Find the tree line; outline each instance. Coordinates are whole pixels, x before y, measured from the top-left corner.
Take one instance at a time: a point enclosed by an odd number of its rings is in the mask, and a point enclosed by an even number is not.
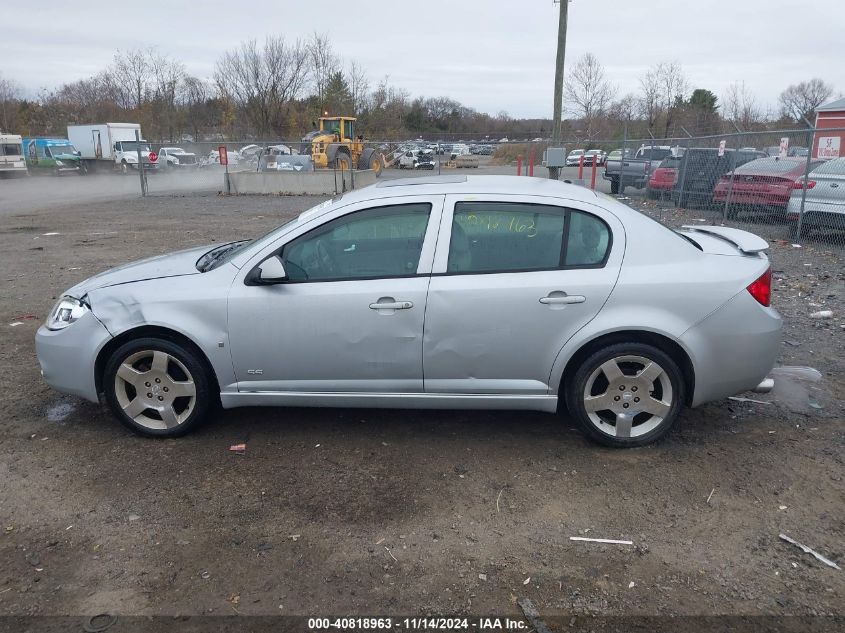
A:
[[[357,61],[345,61],[333,48],[329,36],[317,33],[304,40],[289,41],[281,36],[269,36],[262,42],[249,39],[218,57],[212,78],[191,76],[183,63],[152,48],[117,51],[110,65],[95,75],[41,92],[37,98],[22,98],[20,87],[0,75],[0,127],[6,131],[30,135],[64,135],[68,124],[113,121],[140,122],[149,140],[175,142],[183,139],[208,140],[300,138],[322,113],[358,116],[360,129],[373,139],[396,139],[419,135],[443,138],[549,137],[552,125],[550,119],[515,119],[503,111],[493,115],[470,108],[449,97],[411,97],[407,91],[391,83],[388,76],[374,83]],[[726,131],[759,131],[773,127],[813,124],[816,109],[834,95],[834,88],[818,78],[790,86],[781,93],[777,111],[767,110],[743,83],[732,85],[720,96],[705,88],[692,88],[680,64],[670,61],[658,64],[639,77],[639,91],[620,95],[594,53],[585,53],[568,68],[564,86],[567,110],[563,130],[566,138],[586,142],[619,138],[625,133],[634,138],[716,134]]]

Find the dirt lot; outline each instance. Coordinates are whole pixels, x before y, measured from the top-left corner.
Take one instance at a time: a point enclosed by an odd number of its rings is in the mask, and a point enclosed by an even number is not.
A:
[[[768,404],[724,401],[686,412],[668,438],[657,446],[621,452],[588,443],[568,420],[543,414],[345,410],[234,410],[183,440],[153,441],[131,436],[101,407],[55,394],[41,380],[33,346],[34,332],[60,292],[88,275],[125,261],[188,246],[253,235],[316,203],[318,199],[208,195],[103,201],[0,216],[0,265],[2,269],[0,373],[7,403],[0,452],[0,615],[176,615],[521,614],[516,599],[529,596],[544,617],[608,615],[842,615],[845,575],[777,538],[783,532],[845,566],[845,489],[843,485],[845,290],[841,252],[817,243],[800,249],[777,244],[772,249],[777,289],[774,302],[787,318],[781,365],[809,365],[823,372],[821,383],[781,379],[774,393],[750,396]],[[632,540],[635,545],[599,545],[568,540],[571,535]],[[810,320],[811,311],[833,309],[834,319]],[[249,447],[243,456],[227,450],[241,441]],[[672,223],[691,219],[673,211]]]

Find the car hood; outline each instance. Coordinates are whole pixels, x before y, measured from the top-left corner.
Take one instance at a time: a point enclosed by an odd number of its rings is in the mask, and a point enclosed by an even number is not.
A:
[[[85,280],[68,290],[65,294],[79,298],[92,291],[101,288],[147,280],[195,274],[201,274],[196,267],[196,262],[203,254],[221,244],[204,246],[147,258],[104,271]]]

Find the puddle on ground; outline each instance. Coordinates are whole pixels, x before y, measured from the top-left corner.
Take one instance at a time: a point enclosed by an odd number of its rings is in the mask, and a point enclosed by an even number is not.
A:
[[[773,400],[784,406],[793,413],[812,413],[824,408],[824,390],[814,384],[821,380],[822,375],[819,371],[809,367],[784,366],[774,368],[771,372],[774,382],[774,387],[770,393]]]
[[[76,409],[75,405],[68,403],[61,403],[48,408],[46,415],[49,422],[62,422]]]

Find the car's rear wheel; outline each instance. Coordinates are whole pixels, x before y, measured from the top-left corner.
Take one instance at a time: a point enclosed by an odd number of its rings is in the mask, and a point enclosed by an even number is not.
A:
[[[114,413],[128,428],[141,435],[153,437],[174,437],[184,435],[199,425],[207,415],[214,401],[209,375],[203,363],[194,351],[172,341],[155,338],[142,338],[128,342],[117,349],[107,363],[103,381],[106,400]]]
[[[622,343],[609,346],[594,353],[583,362],[567,387],[566,400],[570,414],[577,420],[590,438],[602,444],[613,447],[631,447],[649,444],[664,436],[675,422],[685,401],[685,386],[680,369],[672,358],[654,346],[638,343]]]

